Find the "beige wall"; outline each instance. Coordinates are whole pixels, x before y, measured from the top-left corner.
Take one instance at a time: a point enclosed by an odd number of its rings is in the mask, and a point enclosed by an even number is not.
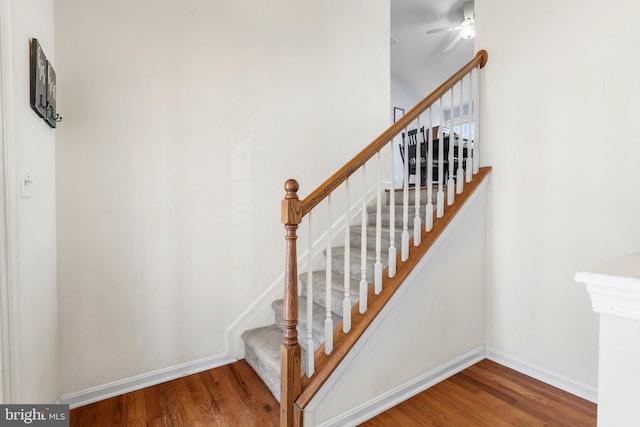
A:
[[[5,91],[2,95],[6,114],[2,128],[7,182],[10,187],[2,204],[8,201],[9,237],[10,298],[16,311],[12,313],[12,323],[3,326],[12,328],[14,385],[13,402],[48,403],[55,401],[59,393],[58,370],[58,338],[56,268],[55,132],[29,107],[29,38],[37,38],[49,60],[56,67],[54,47],[53,20],[53,0],[5,0],[0,3],[2,18],[2,76]],[[32,196],[26,200],[19,197],[21,167],[30,168],[32,176]],[[9,396],[3,396],[3,401],[8,402]]]
[[[58,134],[58,232],[62,394],[68,393],[225,352],[224,329],[282,272],[284,245],[279,209],[285,178],[296,177],[301,183],[301,195],[308,193],[388,125],[389,87],[389,2],[279,0],[266,3],[247,1],[91,1],[56,0],[55,18],[60,111],[66,115]]]
[[[637,195],[637,160],[640,156],[639,132],[640,86],[637,74],[640,33],[636,18],[640,15],[640,3],[632,0],[617,0],[612,2],[543,0],[535,3],[519,1],[477,0],[475,4],[477,21],[476,47],[489,50],[489,61],[484,74],[482,108],[483,163],[493,166],[493,193],[490,204],[486,341],[488,347],[586,386],[595,387],[597,380],[598,352],[598,317],[592,311],[584,286],[573,281],[574,272],[638,249],[640,240],[640,199]]]

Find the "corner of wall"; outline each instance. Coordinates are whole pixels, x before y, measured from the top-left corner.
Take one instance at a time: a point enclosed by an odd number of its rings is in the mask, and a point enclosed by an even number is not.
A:
[[[0,146],[0,189],[2,198],[0,202],[0,235],[2,239],[0,250],[0,311],[3,315],[0,319],[0,343],[2,348],[1,361],[2,403],[11,403],[21,401],[20,350],[20,327],[19,294],[20,282],[19,278],[18,217],[18,204],[15,155],[13,106],[14,102],[13,87],[13,58],[10,4],[9,0],[0,0],[0,119],[1,123]]]

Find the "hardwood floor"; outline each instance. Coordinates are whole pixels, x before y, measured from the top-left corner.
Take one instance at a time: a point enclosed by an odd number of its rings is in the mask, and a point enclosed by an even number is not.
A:
[[[70,427],[97,426],[171,426],[175,427],[208,426],[225,426],[229,427],[248,426],[279,426],[279,405],[269,390],[245,361],[240,361],[232,364],[178,379],[71,410],[70,415]]]
[[[595,404],[488,360],[484,360],[469,368],[362,424],[366,427],[417,426],[467,426],[471,427],[526,426],[596,426],[596,408]]]
[[[362,424],[367,427],[454,426],[458,427],[545,426],[596,426],[596,405],[488,360],[484,360],[475,365]],[[250,427],[277,426],[279,422],[279,404],[246,362],[240,361],[229,365],[196,374],[71,410],[70,427],[100,426],[211,426]]]

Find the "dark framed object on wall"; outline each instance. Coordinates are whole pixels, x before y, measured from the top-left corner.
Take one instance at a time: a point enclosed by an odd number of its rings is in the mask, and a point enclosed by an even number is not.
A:
[[[47,60],[46,99],[47,110],[45,120],[50,127],[55,128],[59,117],[57,114],[56,105],[56,75],[54,70],[51,64]]]
[[[48,61],[37,39],[31,39],[30,48],[30,104],[32,109],[41,117],[45,118],[47,114],[47,108],[46,77]]]
[[[56,128],[56,123],[61,121],[62,117],[57,112],[57,97],[56,74],[51,63],[47,59],[37,39],[33,38],[30,42],[30,104],[32,109],[52,128]]]
[[[394,123],[404,116],[404,109],[398,107],[394,107]]]

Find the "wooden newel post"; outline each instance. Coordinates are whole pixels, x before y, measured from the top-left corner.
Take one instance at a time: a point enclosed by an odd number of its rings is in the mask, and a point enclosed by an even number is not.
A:
[[[284,186],[286,194],[281,206],[281,216],[286,232],[286,258],[284,288],[284,333],[281,348],[281,388],[280,411],[280,427],[302,426],[302,413],[294,408],[294,403],[301,393],[301,350],[298,340],[297,326],[298,322],[297,269],[296,231],[302,220],[302,203],[299,199],[297,193],[299,185],[294,179],[288,179]]]

